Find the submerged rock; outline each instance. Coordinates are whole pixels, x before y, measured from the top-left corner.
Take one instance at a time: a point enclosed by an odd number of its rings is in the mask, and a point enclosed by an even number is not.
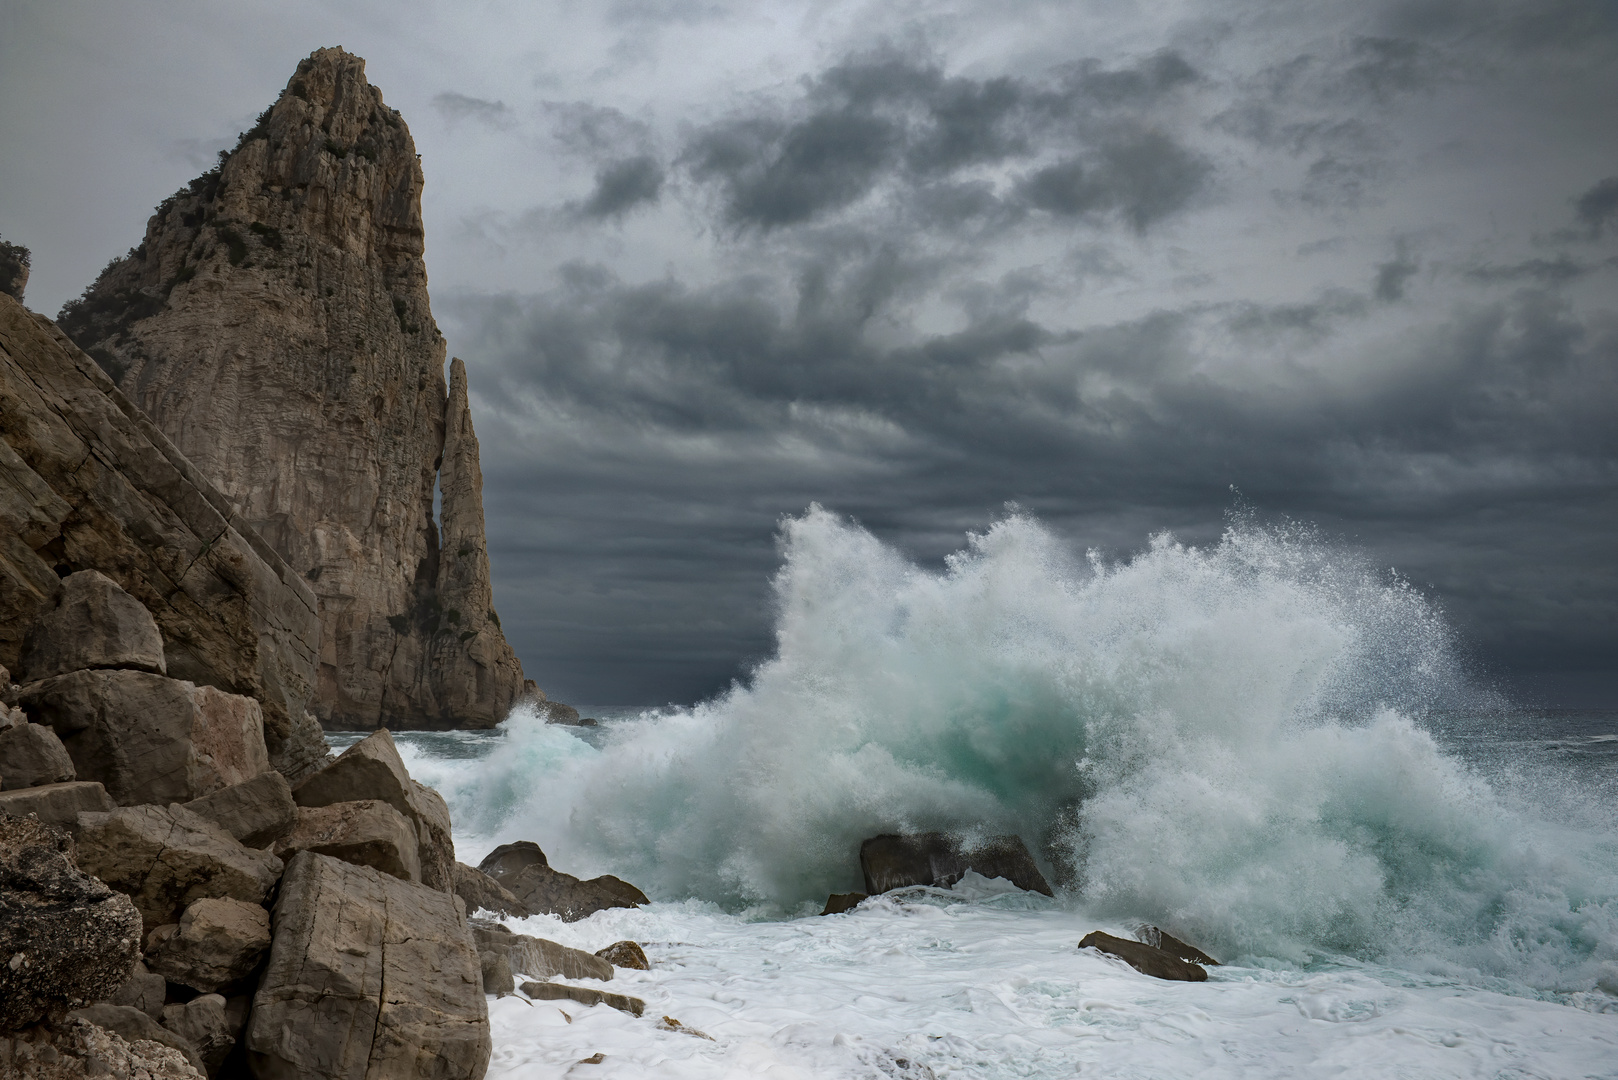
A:
[[[875,894],[913,885],[927,885],[947,888],[971,870],[987,878],[1004,878],[1019,888],[1050,896],[1054,895],[1021,838],[1013,834],[995,836],[969,849],[946,833],[932,832],[919,834],[885,834],[866,840],[860,847],[860,861],[867,893]]]
[[[520,841],[498,847],[477,867],[508,890],[531,912],[557,914],[566,921],[576,921],[601,910],[618,907],[638,907],[649,902],[648,898],[636,887],[612,875],[582,880],[551,868],[542,850],[531,841]]]
[[[535,1000],[570,1000],[586,1006],[603,1004],[638,1017],[644,1014],[645,1002],[640,998],[556,982],[539,982],[529,981],[522,984],[521,988],[524,994]]]
[[[1091,948],[1124,961],[1141,973],[1164,980],[1201,982],[1207,979],[1207,972],[1197,964],[1183,960],[1161,949],[1142,943],[1120,938],[1095,930],[1084,937],[1079,944],[1080,949]]]
[[[828,915],[844,913],[855,909],[860,903],[869,898],[867,893],[851,892],[830,895],[821,915]]]
[[[1137,940],[1159,949],[1185,961],[1202,965],[1219,966],[1219,962],[1201,950],[1157,927],[1148,924],[1140,926],[1136,933]]]

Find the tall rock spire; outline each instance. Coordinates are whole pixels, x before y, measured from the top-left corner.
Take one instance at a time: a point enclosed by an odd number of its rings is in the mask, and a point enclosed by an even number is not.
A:
[[[304,59],[281,96],[217,167],[162,203],[148,223],[145,239],[62,311],[61,325],[236,505],[240,514],[309,581],[321,603],[322,643],[314,710],[332,728],[488,726],[501,720],[522,687],[521,668],[493,616],[482,527],[479,475],[464,388],[455,414],[443,381],[445,345],[429,309],[420,205],[423,175],[408,128],[365,77],[364,60],[332,47]],[[451,553],[472,546],[478,570],[443,561],[432,502],[445,445],[446,404],[463,428],[448,448],[458,459],[445,476],[457,486]],[[481,586],[474,624],[469,605]]]

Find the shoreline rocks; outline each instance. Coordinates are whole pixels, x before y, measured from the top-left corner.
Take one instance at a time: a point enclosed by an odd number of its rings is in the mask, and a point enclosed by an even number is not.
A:
[[[1122,960],[1141,973],[1155,978],[1172,981],[1202,982],[1207,980],[1207,972],[1198,964],[1186,961],[1154,946],[1121,938],[1099,931],[1093,931],[1080,941],[1078,949],[1092,948],[1104,954]]]
[[[933,832],[917,834],[884,834],[864,841],[859,852],[866,893],[873,895],[908,886],[925,885],[946,888],[958,881],[969,869],[988,878],[1003,877],[1017,887],[1049,896],[1055,896],[1021,838],[1014,834],[998,835],[970,848],[946,833]]]
[[[510,892],[530,912],[555,914],[570,922],[585,918],[597,911],[618,907],[638,907],[650,901],[638,888],[612,875],[583,880],[551,868],[542,850],[529,840],[499,846],[484,859],[477,869]]]

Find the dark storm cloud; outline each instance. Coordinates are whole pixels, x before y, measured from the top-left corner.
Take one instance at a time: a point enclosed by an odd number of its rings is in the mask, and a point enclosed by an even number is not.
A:
[[[1408,254],[1405,243],[1401,243],[1396,258],[1378,265],[1372,292],[1376,299],[1386,302],[1392,302],[1404,299],[1407,282],[1420,270],[1420,265]]]
[[[1463,272],[1469,279],[1483,283],[1530,282],[1548,286],[1560,285],[1581,279],[1594,271],[1595,267],[1562,254],[1552,259],[1535,258],[1504,265],[1481,265],[1469,267]]]
[[[498,130],[510,128],[516,121],[513,111],[502,101],[491,101],[450,91],[445,91],[435,96],[432,101],[434,108],[449,121],[471,120]]]
[[[1588,227],[1592,234],[1599,236],[1608,224],[1618,218],[1618,176],[1603,179],[1579,196],[1575,203],[1576,218],[1582,224]]]
[[[661,194],[664,181],[664,170],[656,159],[647,154],[610,163],[597,172],[594,191],[580,210],[586,217],[595,218],[621,217],[636,207],[656,203]]]
[[[919,196],[933,221],[953,213],[966,218],[1005,217],[1004,210],[1034,208],[1072,217],[1116,212],[1137,232],[1184,207],[1204,187],[1213,167],[1171,133],[1140,120],[1151,107],[1197,78],[1185,59],[1172,52],[1158,53],[1131,67],[1108,69],[1093,61],[1072,66],[1045,80],[948,76],[940,64],[890,49],[839,63],[808,82],[798,102],[731,117],[694,134],[679,159],[694,178],[721,191],[723,214],[732,225],[770,229],[818,220],[891,188],[893,198],[906,206]],[[1005,205],[990,184],[962,175],[977,167],[1034,164]],[[1059,159],[1037,166],[1040,156]]]
[[[620,110],[585,102],[548,102],[543,109],[550,120],[552,135],[560,145],[574,154],[593,159],[619,158],[649,152],[652,142],[650,129],[645,122],[632,118]]]

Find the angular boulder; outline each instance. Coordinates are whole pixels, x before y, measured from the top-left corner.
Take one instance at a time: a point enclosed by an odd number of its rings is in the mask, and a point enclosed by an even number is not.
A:
[[[214,822],[248,847],[266,847],[290,830],[297,821],[298,811],[288,781],[281,773],[272,770],[185,804],[187,809]]]
[[[144,963],[137,961],[129,978],[107,999],[110,1004],[134,1007],[139,1009],[155,1019],[161,1019],[167,991],[167,983],[163,976],[150,971]]]
[[[81,779],[100,782],[118,805],[191,801],[270,770],[259,704],[253,699],[153,674],[128,670],[77,671],[26,685],[21,701],[37,722],[49,725],[62,740]]]
[[[320,807],[298,807],[295,827],[276,841],[273,850],[284,862],[300,851],[312,851],[358,865],[368,866],[401,880],[420,883],[421,877],[417,838],[412,823],[385,801],[368,799],[334,803]]]
[[[271,944],[270,914],[261,906],[227,898],[202,898],[187,907],[178,924],[159,928],[148,937],[146,962],[149,968],[171,982],[186,986],[208,995],[249,975]]]
[[[855,909],[862,902],[868,898],[868,894],[859,892],[850,892],[830,895],[821,915],[841,914]]]
[[[0,791],[0,815],[16,817],[36,816],[43,822],[76,832],[78,815],[83,812],[103,812],[112,810],[114,805],[101,783],[80,781],[44,785],[13,791]]]
[[[903,887],[921,885],[948,888],[971,870],[988,878],[1003,878],[1024,890],[1054,895],[1021,838],[1013,834],[995,836],[969,849],[944,832],[901,835],[887,834],[868,839],[861,845],[860,860],[867,894],[876,894]]]
[[[71,1012],[69,1017],[85,1020],[120,1036],[131,1043],[152,1042],[167,1047],[184,1055],[189,1065],[199,1073],[205,1073],[204,1063],[196,1048],[186,1039],[166,1028],[137,1008],[99,1003]]]
[[[561,977],[575,979],[585,978],[610,980],[615,976],[612,963],[590,953],[570,948],[546,939],[517,934],[499,925],[480,920],[472,924],[475,943],[480,953],[491,952],[507,957],[511,971],[537,978]]]
[[[1156,926],[1147,924],[1139,927],[1136,932],[1137,939],[1143,943],[1159,949],[1181,960],[1200,965],[1219,966],[1219,962],[1198,948],[1189,944]]]
[[[473,915],[480,910],[511,917],[523,918],[532,914],[517,897],[485,873],[457,861],[452,868],[455,893],[465,902],[468,914]]]
[[[37,1025],[9,1036],[0,1035],[0,1075],[10,1080],[203,1080],[203,1074],[193,1067],[182,1052],[149,1040],[132,1041],[82,1018],[74,1017],[52,1025]]]
[[[79,818],[78,854],[81,868],[132,898],[147,930],[179,921],[182,911],[199,899],[222,897],[260,905],[281,874],[284,863],[269,852],[246,847],[215,824],[177,805],[162,807],[146,805],[119,808],[107,813],[84,813]]]
[[[596,952],[595,955],[616,967],[640,970],[650,970],[649,960],[641,946],[636,941],[622,940]]]
[[[205,993],[187,1002],[168,1005],[163,1008],[161,1022],[164,1027],[193,1046],[199,1055],[209,1076],[215,1076],[237,1040],[232,1018],[227,1014],[226,999],[217,993]]]
[[[464,1080],[483,1077],[492,1048],[480,962],[463,912],[453,895],[312,852],[301,852],[289,862],[274,912],[274,937],[268,964],[255,995],[245,1038],[248,1065],[256,1076],[287,1080]]]
[[[570,1000],[586,1006],[603,1004],[638,1017],[644,1014],[645,1003],[641,998],[555,982],[537,982],[531,981],[522,983],[521,988],[524,994],[535,1000]]]
[[[515,982],[508,955],[493,951],[486,951],[479,954],[482,976],[483,993],[503,996],[512,993],[515,988]]]
[[[74,781],[76,777],[73,763],[62,743],[53,730],[40,724],[25,723],[0,730],[0,788],[11,790],[28,788],[41,785]]]
[[[1181,959],[1153,946],[1117,937],[1095,930],[1084,937],[1079,944],[1080,949],[1093,948],[1102,953],[1122,960],[1143,974],[1156,978],[1173,981],[1206,981],[1207,973],[1201,966]]]
[[[79,869],[74,860],[72,841],[64,831],[32,819],[0,818],[0,969],[0,1032],[12,1031],[32,1023],[51,1011],[105,999],[126,981],[139,957],[140,917],[130,900]]]
[[[513,894],[529,912],[555,914],[567,921],[576,921],[601,910],[620,907],[638,907],[649,902],[647,897],[636,887],[612,875],[583,880],[551,868],[542,850],[528,840],[498,846],[477,868]]]
[[[58,607],[36,618],[23,650],[23,678],[32,682],[73,671],[99,668],[134,669],[161,674],[166,674],[163,640],[153,617],[144,605],[105,575],[94,569],[79,571],[64,577]]]
[[[294,798],[300,807],[325,807],[334,803],[361,800],[377,800],[387,803],[404,816],[416,830],[420,881],[431,888],[451,892],[454,887],[454,852],[449,811],[440,794],[410,778],[389,732],[384,727],[352,745],[332,763],[295,787]]]

